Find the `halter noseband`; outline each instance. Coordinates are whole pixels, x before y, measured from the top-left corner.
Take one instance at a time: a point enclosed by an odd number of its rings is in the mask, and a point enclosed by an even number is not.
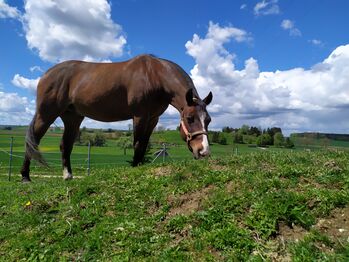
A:
[[[203,135],[208,135],[206,131],[202,130],[203,131],[199,131],[193,132],[194,133],[189,132],[184,123],[184,121],[182,117],[180,124],[181,125],[184,132],[186,136],[186,140],[189,146],[190,141],[193,140],[194,137],[200,135],[205,134]]]

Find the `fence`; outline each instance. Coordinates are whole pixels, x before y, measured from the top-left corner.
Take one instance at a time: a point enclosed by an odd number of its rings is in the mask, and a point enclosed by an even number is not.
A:
[[[22,162],[24,159],[24,151],[22,152],[14,153],[13,148],[14,150],[14,137],[12,135],[9,142],[9,151],[7,151],[3,148],[0,148],[0,173],[3,174],[6,169],[8,170],[7,175],[8,173],[8,180],[10,181],[14,169],[18,171],[17,169],[20,168],[19,162]],[[48,169],[53,170],[51,169],[57,168],[61,168],[61,158],[57,158],[56,155],[61,153],[55,152],[45,152],[43,154],[49,165]],[[73,156],[72,157],[73,162],[80,161],[80,167],[86,165],[86,169],[87,175],[90,175],[91,165],[91,146],[89,142],[87,149],[87,154],[85,158],[77,158]],[[34,170],[44,169],[44,167],[41,167],[36,164],[35,161],[32,161],[32,165],[34,166]],[[4,165],[6,157],[8,157],[8,166]],[[0,140],[2,146],[5,144],[2,138],[2,141]],[[50,154],[54,155],[54,157],[46,157]],[[108,164],[110,163],[105,163]]]
[[[71,162],[74,174],[84,175],[90,175],[92,169],[109,168],[116,166],[128,166],[133,156],[133,149],[128,149],[125,156],[124,150],[112,145],[113,146],[101,147],[93,147],[89,144],[88,146],[75,146],[71,156]],[[1,134],[0,137],[0,173],[3,177],[7,174],[9,181],[14,174],[19,175],[21,166],[24,159],[24,136],[12,136]],[[61,153],[58,148],[59,144],[59,140],[54,138],[51,142],[49,138],[44,141],[43,145],[40,149],[49,167],[41,167],[36,161],[32,161],[30,169],[32,174],[50,174],[50,176],[61,175],[62,170]],[[168,154],[165,156],[157,154],[153,160],[162,161],[169,159]],[[165,152],[167,153],[168,148],[165,148]]]

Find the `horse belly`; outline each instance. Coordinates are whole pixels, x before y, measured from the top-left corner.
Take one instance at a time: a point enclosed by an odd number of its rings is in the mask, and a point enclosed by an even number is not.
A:
[[[120,121],[130,119],[133,117],[126,98],[112,96],[108,95],[110,96],[95,97],[86,101],[81,101],[80,102],[78,98],[74,103],[75,110],[81,115],[88,117],[95,120],[106,122]]]

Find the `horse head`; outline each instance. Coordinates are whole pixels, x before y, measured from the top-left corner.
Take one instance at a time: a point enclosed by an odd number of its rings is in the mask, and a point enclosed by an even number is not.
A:
[[[208,126],[211,120],[211,119],[205,107],[212,101],[212,93],[210,92],[206,98],[202,100],[199,98],[193,96],[193,90],[189,89],[186,94],[186,101],[187,105],[183,109],[181,114],[180,131],[181,136],[187,143],[189,149],[193,154],[194,158],[197,159],[205,157],[210,155],[209,145],[208,138]]]

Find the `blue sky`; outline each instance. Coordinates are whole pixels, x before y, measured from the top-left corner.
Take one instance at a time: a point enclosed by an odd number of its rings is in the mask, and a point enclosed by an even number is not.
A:
[[[211,128],[218,129],[226,125],[236,127],[246,124],[263,127],[280,126],[287,133],[298,131],[314,131],[348,133],[349,122],[346,118],[349,108],[349,34],[347,33],[349,2],[345,0],[299,1],[283,0],[223,1],[107,1],[103,0],[89,1],[76,0],[72,4],[69,0],[45,1],[30,0],[24,1],[0,0],[0,31],[2,35],[0,45],[0,124],[28,124],[35,109],[35,89],[39,76],[54,64],[67,59],[81,59],[97,61],[121,61],[143,53],[149,53],[172,60],[180,65],[191,75],[200,95],[204,96],[211,90],[215,96],[209,109],[213,119]],[[171,107],[161,119],[161,125],[174,128],[178,125],[178,113]],[[107,124],[86,120],[84,126],[124,128],[129,122]]]

